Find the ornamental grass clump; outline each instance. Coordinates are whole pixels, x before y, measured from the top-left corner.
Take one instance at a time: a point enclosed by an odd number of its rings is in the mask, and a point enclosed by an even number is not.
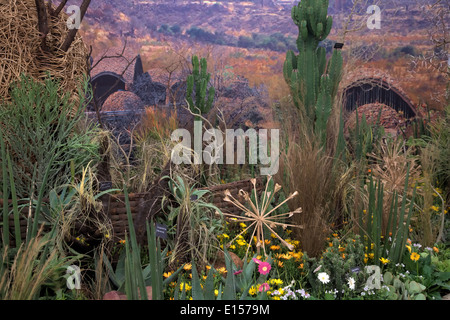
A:
[[[64,256],[62,252],[58,249],[55,243],[55,232],[51,232],[44,235],[41,229],[36,236],[26,243],[25,242],[16,249],[5,246],[0,246],[0,300],[32,300],[43,298],[41,291],[44,287],[47,294],[65,286],[65,282],[64,274],[70,264],[80,257],[68,256]]]
[[[148,107],[145,111],[137,127],[133,132],[132,138],[135,145],[134,164],[131,168],[130,173],[130,182],[133,192],[148,192],[152,187],[153,182],[161,172],[166,163],[170,161],[171,153],[175,143],[170,138],[171,133],[177,128],[177,116],[175,112],[169,114],[156,108]]]
[[[413,154],[413,148],[407,148],[405,142],[401,140],[399,141],[388,141],[378,144],[376,152],[371,153],[369,157],[372,162],[370,166],[370,172],[374,179],[380,181],[383,185],[384,190],[383,195],[381,223],[382,233],[385,236],[388,225],[391,204],[395,196],[406,197],[411,198],[415,186],[421,179],[422,170],[419,164],[419,158]]]
[[[168,184],[170,190],[173,196],[174,200],[170,206],[170,212],[167,217],[167,222],[169,226],[168,234],[173,234],[174,238],[172,246],[172,255],[170,259],[170,264],[183,263],[189,261],[195,261],[198,265],[202,267],[208,263],[215,254],[220,245],[217,235],[221,234],[223,227],[220,210],[215,205],[208,203],[205,197],[211,191],[196,189],[180,176],[175,179],[166,176],[162,179],[169,179]]]

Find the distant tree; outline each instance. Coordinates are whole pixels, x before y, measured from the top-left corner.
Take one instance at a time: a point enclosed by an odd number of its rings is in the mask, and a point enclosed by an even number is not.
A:
[[[225,44],[226,42],[224,38],[224,33],[217,32],[213,33],[210,32],[202,29],[195,26],[194,26],[189,29],[186,32],[189,36],[190,37],[196,40],[198,40],[212,43],[222,45],[220,44]]]
[[[397,58],[404,56],[413,56],[413,57],[418,55],[418,51],[417,50],[414,46],[408,45],[406,46],[398,47],[394,49],[392,55]]]
[[[246,48],[250,48],[254,47],[255,44],[252,38],[246,36],[240,35],[242,36],[239,36],[237,44],[238,47]]]
[[[169,35],[172,33],[168,25],[167,24],[163,24],[163,26],[162,24],[158,30],[158,32],[166,34],[170,34]]]
[[[180,26],[176,24],[176,25],[171,26],[170,29],[173,32],[171,33],[177,34],[181,32],[181,28]]]

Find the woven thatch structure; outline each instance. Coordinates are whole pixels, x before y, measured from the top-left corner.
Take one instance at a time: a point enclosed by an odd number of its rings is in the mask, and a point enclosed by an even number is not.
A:
[[[381,103],[402,112],[406,118],[413,118],[417,115],[417,111],[413,103],[405,92],[399,85],[398,81],[394,79],[387,73],[378,69],[364,68],[360,68],[352,72],[348,72],[340,84],[343,89],[343,94],[344,106],[347,111],[352,111],[357,107],[374,103]]]
[[[91,77],[92,81],[100,77],[106,73],[114,73],[117,77],[121,77],[126,84],[128,86],[132,84],[134,80],[134,76],[136,61],[136,55],[133,49],[125,47],[112,47],[107,50],[103,52],[93,59],[94,66],[91,71]]]
[[[44,79],[49,72],[51,77],[60,81],[61,93],[73,93],[72,99],[78,100],[78,89],[82,80],[87,73],[88,63],[88,50],[78,34],[67,51],[62,50],[61,48],[70,31],[67,25],[68,16],[63,12],[55,17],[47,13],[49,32],[46,37],[46,43],[49,51],[44,51],[41,46],[42,36],[38,29],[38,17],[35,0],[0,0],[0,96],[10,102],[9,88],[11,83],[18,80],[23,73],[37,80]]]
[[[93,59],[92,64],[92,68],[90,71],[90,79],[93,90],[94,100],[92,103],[97,103],[97,107],[100,109],[109,96],[120,90],[127,90],[133,84],[136,68],[141,69],[142,67],[142,62],[139,57],[139,64],[137,61],[139,56],[136,57],[133,50],[125,47],[115,47],[110,48]]]
[[[155,192],[155,189],[164,190],[159,184],[155,184],[153,192],[147,193],[130,193],[128,197],[129,199],[130,209],[136,229],[140,235],[140,241],[146,241],[145,232],[145,220],[153,217],[161,211],[160,200],[161,202],[162,193]],[[105,214],[105,224],[111,226],[111,236],[115,242],[125,239],[125,232],[129,233],[128,226],[128,220],[124,194],[104,195],[101,199],[103,209]],[[209,201],[219,208],[222,212],[240,215],[242,210],[230,203],[223,200],[224,196],[224,191],[228,190],[235,198],[244,203],[244,198],[238,193],[241,189],[249,193],[253,191],[253,185],[249,179],[218,185],[207,188],[211,193],[207,195]],[[84,235],[89,242],[101,235],[99,230],[94,229],[90,226],[84,224],[75,226],[80,233]],[[25,218],[28,213],[28,207],[24,206],[21,210],[20,225],[22,240],[25,240],[27,222]],[[11,215],[9,224],[10,228],[10,243],[12,247],[15,247],[13,214]],[[260,193],[263,187],[263,179],[258,178],[256,185],[257,192]],[[0,198],[0,207],[3,207],[3,199]],[[49,199],[43,199],[44,204],[48,203]],[[12,210],[12,201],[9,199],[9,205]]]
[[[396,136],[405,130],[407,125],[407,120],[401,112],[397,112],[395,109],[380,103],[373,103],[361,106],[356,110],[349,114],[345,124],[344,132],[348,135],[350,129],[354,130],[356,126],[356,113],[358,110],[358,120],[361,121],[364,114],[367,122],[373,125],[377,123],[379,116],[379,124],[384,127],[386,133],[392,136]]]

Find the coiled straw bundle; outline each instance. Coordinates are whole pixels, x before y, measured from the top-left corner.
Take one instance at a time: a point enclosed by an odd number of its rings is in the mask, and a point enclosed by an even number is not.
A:
[[[0,100],[11,101],[9,90],[12,82],[19,81],[21,74],[26,74],[36,80],[41,80],[50,75],[52,79],[59,81],[59,85],[61,94],[70,93],[72,102],[79,102],[78,90],[82,80],[87,75],[89,51],[78,34],[69,49],[65,52],[60,48],[70,30],[67,26],[68,15],[63,12],[54,17],[47,13],[49,32],[46,39],[49,50],[44,52],[41,47],[42,38],[38,28],[38,17],[35,0],[0,0]]]

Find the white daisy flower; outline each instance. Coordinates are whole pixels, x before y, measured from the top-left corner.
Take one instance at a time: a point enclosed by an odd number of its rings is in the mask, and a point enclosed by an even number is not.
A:
[[[355,288],[355,279],[352,277],[351,276],[348,280],[348,285],[351,290],[354,290]]]
[[[323,272],[322,272],[318,274],[318,279],[324,284],[328,283],[330,281],[329,276],[327,273]]]

